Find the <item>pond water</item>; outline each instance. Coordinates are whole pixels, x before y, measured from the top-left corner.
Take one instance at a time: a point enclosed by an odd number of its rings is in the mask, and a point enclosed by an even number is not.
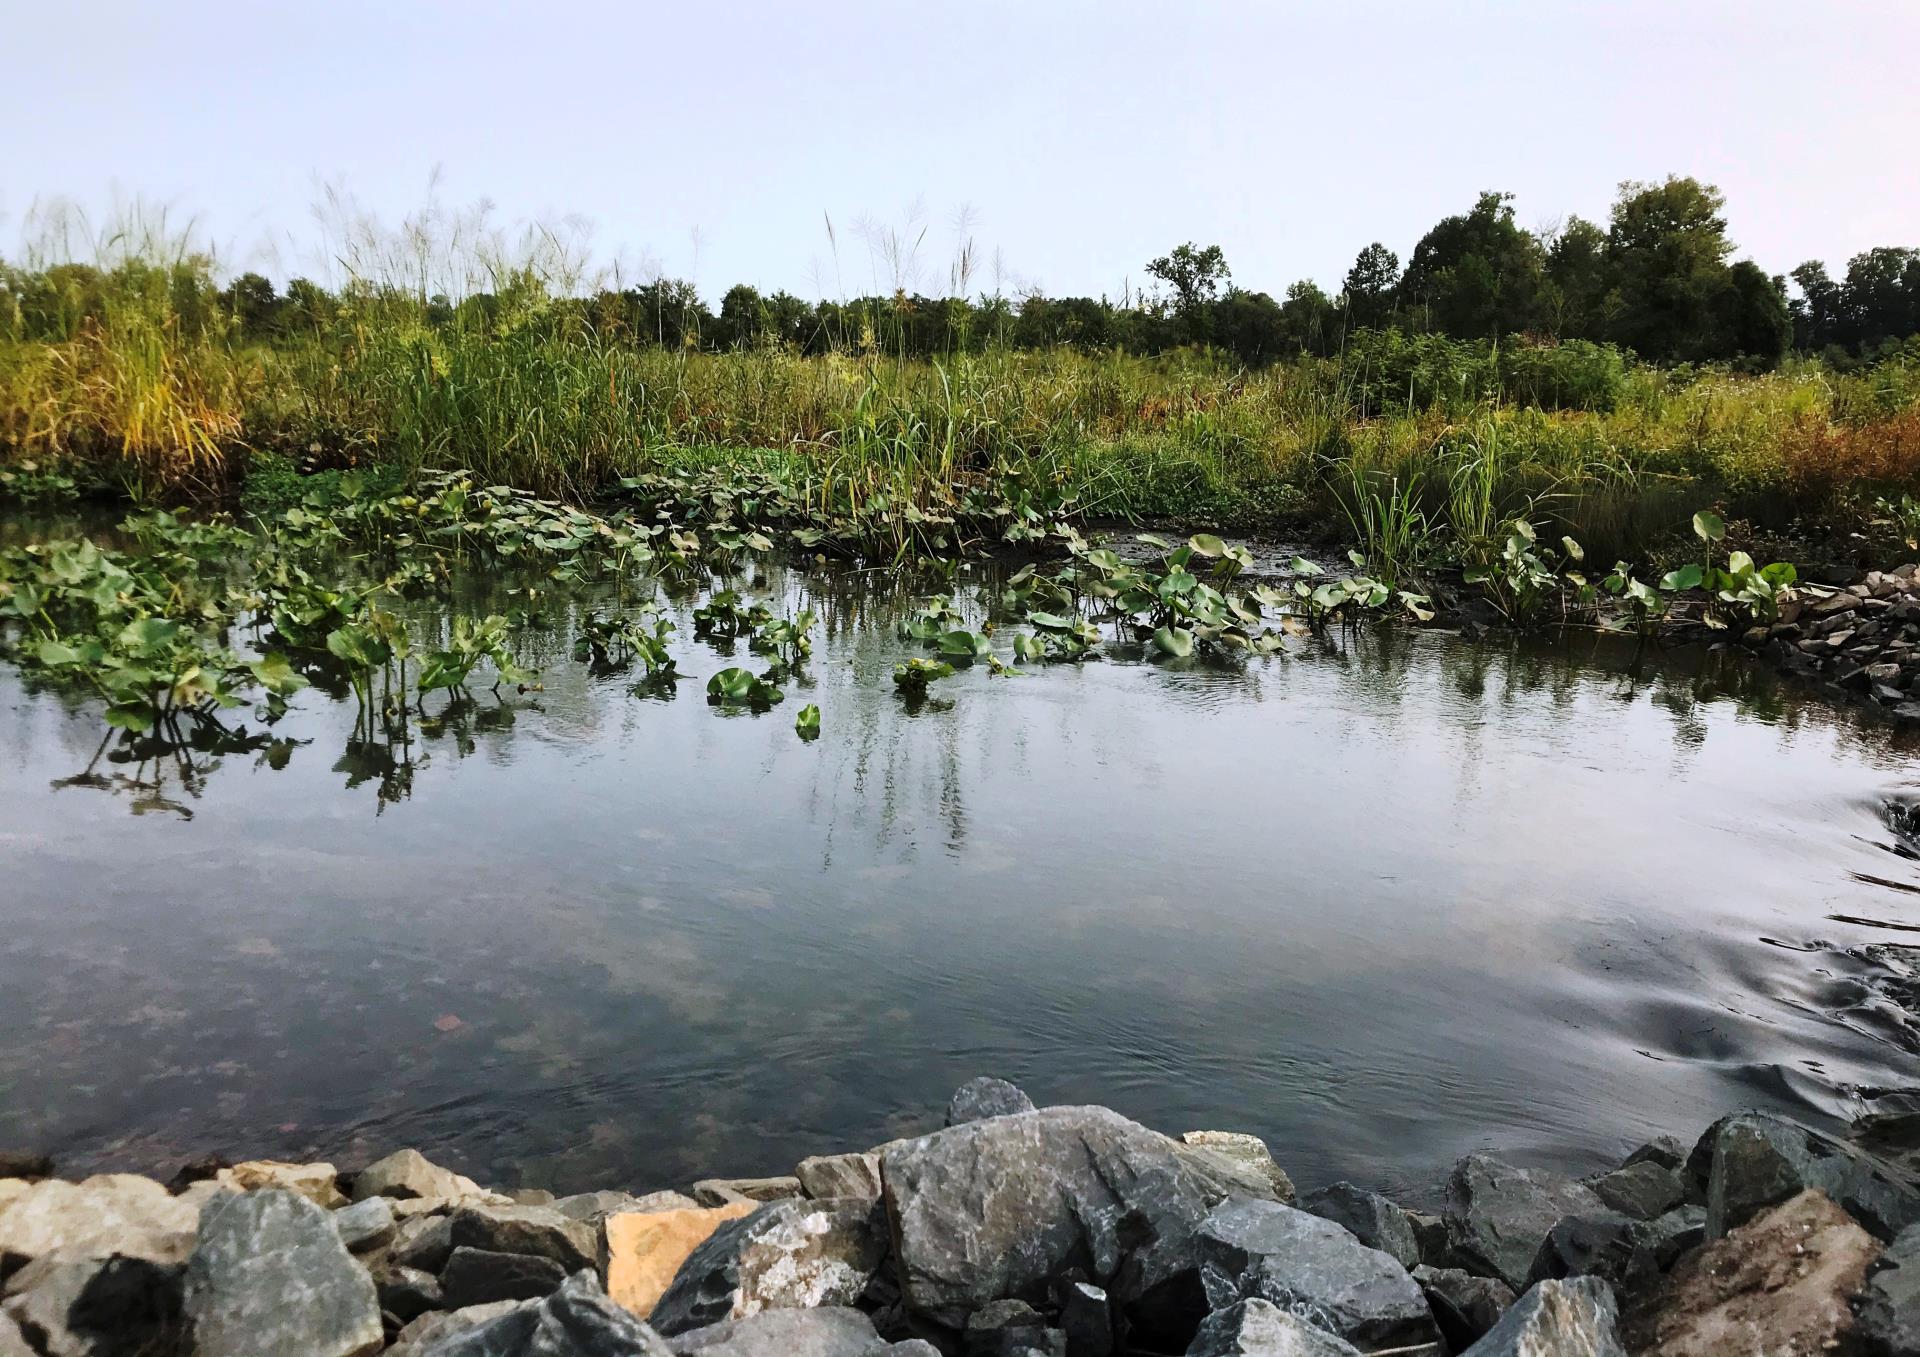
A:
[[[545,690],[478,704],[393,750],[353,745],[354,707],[308,690],[261,749],[120,761],[95,708],[31,690],[0,666],[0,1145],[50,1149],[68,1166],[159,1169],[206,1152],[352,1163],[406,1144],[502,1185],[656,1187],[712,1173],[786,1172],[796,1160],[935,1126],[949,1090],[976,1072],[1009,1076],[1042,1102],[1101,1101],[1157,1127],[1255,1130],[1305,1187],[1342,1177],[1417,1195],[1468,1149],[1595,1163],[1656,1132],[1693,1133],[1722,1111],[1759,1104],[1817,1120],[1850,1116],[1913,1079],[1918,1030],[1905,1006],[1920,870],[1887,815],[1913,793],[1913,741],[1698,651],[1643,662],[1592,639],[1522,646],[1384,629],[1229,667],[1119,659],[1004,678],[967,670],[911,710],[891,688],[898,616],[941,585],[878,574],[772,571],[745,592],[823,614],[809,678],[766,716],[706,706],[703,679],[727,663],[680,619],[678,697],[642,698],[568,658],[581,595],[548,604],[552,628],[520,638]],[[805,744],[792,727],[802,701],[822,707],[824,735]],[[461,606],[504,608],[504,587],[468,581]]]

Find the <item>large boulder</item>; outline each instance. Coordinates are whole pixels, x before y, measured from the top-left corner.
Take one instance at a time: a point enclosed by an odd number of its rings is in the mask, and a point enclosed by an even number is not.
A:
[[[175,1351],[182,1345],[181,1267],[137,1258],[93,1256],[60,1250],[41,1256],[9,1278],[0,1307],[0,1335],[12,1332],[41,1357],[106,1357]],[[0,1340],[0,1355],[7,1352],[6,1342]]]
[[[1459,1269],[1433,1267],[1424,1264],[1411,1270],[1413,1277],[1420,1286],[1443,1337],[1452,1351],[1463,1351],[1488,1332],[1514,1303],[1516,1294],[1504,1283],[1494,1278],[1478,1277]]]
[[[584,1270],[573,1275],[542,1301],[513,1308],[495,1317],[436,1339],[421,1348],[419,1357],[672,1357],[672,1351],[658,1335],[607,1297],[593,1273]]]
[[[478,1206],[463,1206],[451,1214],[449,1239],[453,1249],[467,1248],[497,1253],[530,1255],[554,1260],[563,1270],[563,1277],[581,1269],[598,1267],[598,1232],[592,1224],[571,1218],[551,1206]]]
[[[746,1217],[725,1223],[691,1253],[648,1317],[656,1331],[670,1336],[766,1310],[848,1306],[861,1297],[883,1261],[886,1241],[882,1221],[870,1203],[808,1202],[789,1200],[772,1203]]]
[[[1385,1197],[1343,1181],[1315,1191],[1300,1200],[1299,1208],[1341,1225],[1368,1247],[1387,1253],[1408,1270],[1422,1262],[1420,1245],[1412,1221],[1407,1212]]]
[[[946,1127],[952,1127],[992,1117],[1036,1111],[1035,1105],[1025,1093],[1009,1081],[991,1076],[979,1076],[961,1085],[950,1098],[946,1114]]]
[[[1444,1210],[1452,1263],[1474,1274],[1498,1278],[1518,1293],[1526,1288],[1532,1262],[1548,1232],[1563,1216],[1604,1211],[1604,1204],[1588,1187],[1557,1175],[1519,1168],[1484,1154],[1471,1154],[1459,1161],[1448,1180]]]
[[[1858,1333],[1865,1351],[1875,1357],[1912,1357],[1920,1352],[1920,1225],[1904,1230],[1873,1265],[1865,1289],[1855,1301]]]
[[[703,1357],[908,1357],[919,1345],[904,1343],[891,1346],[879,1337],[869,1317],[849,1308],[829,1307],[811,1310],[773,1310],[695,1330],[671,1339],[673,1352],[681,1357],[699,1354]]]
[[[1236,1198],[1216,1206],[1197,1228],[1195,1248],[1208,1308],[1217,1312],[1243,1299],[1258,1297],[1305,1318],[1365,1350],[1436,1343],[1440,1337],[1421,1289],[1394,1257],[1366,1246],[1335,1222],[1273,1202]]]
[[[1187,1349],[1187,1357],[1359,1357],[1359,1348],[1264,1299],[1250,1298],[1207,1316]]]
[[[384,1337],[374,1282],[341,1242],[328,1213],[293,1191],[273,1190],[213,1197],[202,1210],[197,1243],[187,1267],[184,1308],[194,1327],[196,1357],[258,1357],[266,1352],[295,1357],[362,1357],[383,1347]]]
[[[472,1180],[433,1163],[411,1148],[397,1151],[362,1169],[353,1179],[352,1200],[359,1201],[375,1195],[404,1200],[423,1199],[442,1202],[502,1205],[514,1205],[509,1197],[483,1189]]]
[[[1853,1334],[1854,1317],[1847,1300],[1863,1286],[1868,1268],[1882,1251],[1878,1242],[1820,1192],[1809,1190],[1773,1208],[1679,1261],[1658,1292],[1629,1316],[1628,1339],[1634,1351],[1669,1357],[1713,1357],[1748,1352],[1808,1354],[1844,1349]]]
[[[58,1249],[100,1256],[114,1253],[161,1263],[183,1262],[192,1249],[198,1218],[194,1208],[171,1195],[158,1183],[137,1175],[114,1174],[91,1177],[77,1184],[54,1179],[43,1180],[14,1196],[0,1211],[0,1276],[5,1276],[29,1260]]]
[[[615,1213],[604,1218],[604,1228],[608,1256],[607,1289],[613,1300],[642,1318],[650,1314],[690,1255],[725,1223],[751,1214],[761,1207],[748,1201],[720,1207]]]
[[[884,1201],[906,1303],[913,1311],[957,1329],[971,1312],[997,1299],[1016,1298],[1046,1304],[1055,1280],[1078,1268],[1081,1279],[1102,1287],[1123,1308],[1192,1267],[1193,1230],[1219,1198],[1219,1188],[1175,1153],[1170,1140],[1102,1107],[1054,1107],[1040,1111],[994,1116],[891,1145],[882,1156]]]
[[[1773,1114],[1746,1111],[1719,1120],[1705,1133],[1693,1159],[1707,1162],[1706,1228],[1709,1239],[1718,1239],[1765,1208],[1817,1188],[1883,1242],[1889,1242],[1906,1227],[1920,1221],[1920,1185],[1904,1171],[1857,1148]]]
[[[1255,1197],[1293,1205],[1296,1200],[1296,1190],[1289,1177],[1274,1159],[1265,1141],[1249,1133],[1206,1130],[1183,1132],[1176,1152],[1191,1165],[1216,1181],[1227,1194]]]
[[[1600,1278],[1587,1277],[1564,1281],[1544,1280],[1523,1295],[1488,1333],[1469,1349],[1462,1357],[1627,1357],[1618,1335],[1616,1303],[1609,1285]],[[1733,1357],[1733,1349],[1722,1356]]]

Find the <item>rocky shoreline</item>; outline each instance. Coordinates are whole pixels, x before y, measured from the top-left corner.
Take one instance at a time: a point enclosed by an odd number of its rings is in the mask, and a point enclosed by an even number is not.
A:
[[[1635,1150],[1615,1169],[1579,1180],[1473,1153],[1451,1171],[1439,1214],[1422,1214],[1344,1181],[1301,1194],[1259,1138],[1223,1130],[1161,1135],[1100,1106],[1036,1107],[1013,1085],[983,1077],[956,1092],[943,1129],[862,1151],[806,1159],[787,1177],[695,1182],[685,1192],[495,1193],[406,1149],[350,1173],[326,1164],[200,1162],[167,1183],[120,1173],[64,1182],[43,1158],[0,1154],[0,1357],[812,1357],[1342,1357],[1513,1357],[1855,1353],[1875,1357],[1920,1353],[1920,1119],[1886,1118],[1839,1138],[1760,1111],[1724,1117],[1690,1145],[1669,1136]]]

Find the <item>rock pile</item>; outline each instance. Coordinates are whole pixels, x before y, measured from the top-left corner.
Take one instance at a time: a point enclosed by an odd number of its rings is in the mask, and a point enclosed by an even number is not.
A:
[[[1920,722],[1920,579],[1911,563],[1890,572],[1869,571],[1860,582],[1830,591],[1803,587],[1798,598],[1782,604],[1777,622],[1749,629],[1742,639],[1780,669],[1810,679],[1835,698],[1862,700],[1876,704],[1904,722]]]
[[[862,1152],[809,1158],[790,1177],[702,1181],[693,1193],[496,1194],[407,1150],[347,1175],[326,1164],[206,1164],[168,1186],[122,1174],[64,1183],[43,1162],[14,1157],[34,1174],[0,1180],[0,1357],[764,1357],[1336,1357],[1389,1352],[1404,1357],[1854,1352],[1920,1356],[1920,1179],[1897,1145],[1824,1135],[1774,1115],[1747,1112],[1719,1120],[1691,1147],[1663,1138],[1584,1182],[1474,1153],[1454,1167],[1436,1216],[1343,1181],[1301,1195],[1257,1138],[1219,1131],[1166,1137],[1101,1107],[1039,1107],[997,1080],[957,1094],[945,1128]]]

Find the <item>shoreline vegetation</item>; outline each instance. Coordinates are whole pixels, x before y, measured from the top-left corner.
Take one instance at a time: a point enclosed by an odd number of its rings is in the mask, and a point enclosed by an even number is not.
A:
[[[1007,1081],[982,1076],[955,1092],[941,1128],[860,1151],[814,1155],[780,1176],[702,1180],[683,1190],[634,1183],[563,1197],[530,1186],[495,1192],[406,1148],[348,1173],[324,1162],[195,1160],[166,1183],[125,1173],[64,1182],[44,1156],[0,1153],[0,1351],[138,1353],[145,1357],[495,1357],[532,1352],[557,1357],[1023,1357],[1120,1357],[1124,1354],[1521,1357],[1532,1353],[1697,1357],[1740,1351],[1910,1354],[1920,1333],[1920,1147],[1907,1114],[1869,1117],[1834,1135],[1761,1111],[1723,1116],[1692,1144],[1665,1135],[1584,1176],[1471,1152],[1421,1201],[1399,1202],[1344,1180],[1301,1193],[1260,1137],[1216,1129],[1164,1136],[1101,1106],[1039,1107]]]

